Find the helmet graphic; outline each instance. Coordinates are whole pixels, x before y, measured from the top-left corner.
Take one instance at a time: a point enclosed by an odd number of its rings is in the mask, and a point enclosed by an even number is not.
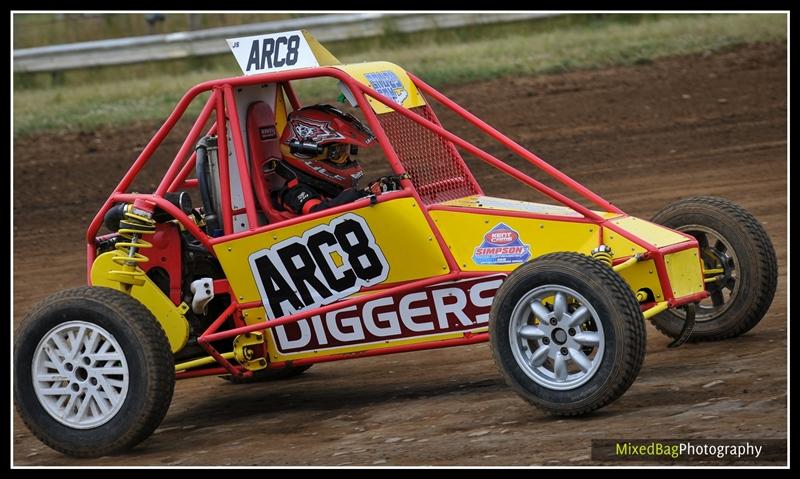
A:
[[[286,162],[294,169],[342,189],[352,187],[363,174],[362,168],[351,155],[357,154],[358,147],[370,147],[375,139],[371,131],[353,115],[341,111],[329,105],[315,105],[292,111],[287,118],[287,124],[280,138],[281,151]]]

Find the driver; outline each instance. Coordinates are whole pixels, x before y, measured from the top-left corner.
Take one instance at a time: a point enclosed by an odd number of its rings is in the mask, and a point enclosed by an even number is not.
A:
[[[279,162],[275,171],[286,180],[284,187],[277,192],[277,201],[285,209],[298,214],[306,214],[349,203],[365,196],[391,190],[400,189],[399,177],[384,177],[372,183],[367,188],[357,189],[358,182],[363,175],[363,169],[354,157],[360,148],[368,148],[374,144],[375,138],[371,131],[353,115],[341,111],[329,105],[319,104],[292,111],[288,116],[286,125],[280,139],[280,144],[283,160]]]

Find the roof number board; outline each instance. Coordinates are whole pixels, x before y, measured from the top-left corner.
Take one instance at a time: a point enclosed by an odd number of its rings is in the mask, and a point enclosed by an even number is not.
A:
[[[311,49],[302,31],[294,31],[229,39],[227,41],[240,67],[245,75],[249,75],[320,66]]]

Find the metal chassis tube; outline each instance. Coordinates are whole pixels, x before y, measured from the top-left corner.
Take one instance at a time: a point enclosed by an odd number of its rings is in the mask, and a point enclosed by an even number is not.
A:
[[[226,111],[236,112],[232,88],[237,86],[275,82],[280,84],[294,109],[301,106],[289,81],[325,76],[341,80],[354,94],[367,122],[382,146],[392,170],[397,174],[403,173],[404,169],[375,113],[367,103],[366,94],[512,177],[581,214],[585,221],[610,229],[645,248],[654,260],[670,308],[679,305],[671,295],[664,259],[664,254],[698,246],[696,240],[687,236],[687,241],[663,251],[623,230],[591,210],[545,185],[445,129],[440,125],[423,118],[355,80],[343,71],[329,66],[298,70],[224,79],[202,83],[188,91],[150,141],[93,219],[87,231],[87,278],[96,255],[95,236],[108,209],[116,202],[135,202],[161,208],[174,217],[213,254],[215,244],[328,215],[366,206],[368,199],[272,225],[258,227],[255,218],[255,205],[237,115],[226,115]],[[246,214],[250,223],[249,230],[233,234],[227,161],[220,161],[224,232],[222,237],[213,238],[207,235],[182,211],[163,198],[164,194],[181,186],[195,184],[186,179],[194,165],[195,155],[183,160],[210,117],[212,110],[216,110],[216,121],[208,132],[227,131],[226,117],[230,122],[233,144],[242,178]],[[378,202],[400,197],[413,197],[423,213],[447,261],[449,273],[378,290],[372,293],[264,322],[216,332],[228,317],[235,316],[245,309],[261,306],[261,301],[239,304],[231,294],[231,305],[198,337],[198,342],[222,367],[180,372],[177,377],[189,377],[226,372],[236,375],[248,375],[241,366],[233,365],[211,346],[211,342],[298,321],[308,317],[391,295],[419,289],[441,282],[483,275],[472,273],[462,273],[428,211],[437,207],[424,205],[410,180],[402,180],[403,191],[380,195]],[[124,193],[155,151],[195,98],[206,90],[212,93],[154,195]],[[621,210],[562,173],[409,73],[410,77],[418,88],[532,164],[582,196],[608,211],[624,215]],[[488,340],[488,333],[466,334],[460,338],[369,350],[356,353],[326,355],[291,362],[298,365],[342,359],[475,343]],[[227,141],[219,141],[220,158],[227,158]],[[706,297],[708,293],[702,292],[691,298],[681,298],[681,304]],[[272,363],[269,367],[279,367],[283,363]]]

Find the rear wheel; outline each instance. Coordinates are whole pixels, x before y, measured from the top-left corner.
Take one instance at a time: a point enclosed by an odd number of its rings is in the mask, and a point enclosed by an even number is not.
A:
[[[645,329],[640,309],[630,289],[621,277],[605,264],[586,256],[574,253],[557,253],[543,256],[518,268],[505,281],[495,297],[490,315],[490,337],[494,359],[509,385],[526,400],[546,412],[559,415],[580,415],[607,405],[622,395],[635,380],[643,362],[645,350]]]
[[[83,287],[63,291],[44,300],[26,317],[17,334],[14,353],[14,389],[16,409],[33,434],[49,447],[66,454],[78,457],[95,457],[109,454],[134,446],[149,436],[162,421],[169,407],[175,382],[173,357],[167,338],[161,327],[146,307],[133,298],[113,289],[97,287]]]
[[[773,299],[777,284],[777,262],[773,245],[760,223],[742,207],[724,199],[712,197],[693,197],[669,204],[656,214],[651,221],[693,236],[698,241],[707,279],[713,280],[706,283],[706,290],[711,294],[697,305],[695,326],[688,341],[718,340],[738,336],[753,328],[765,315]],[[684,322],[685,314],[682,309],[670,309],[652,318],[654,326],[661,332],[671,338],[679,337]]]

